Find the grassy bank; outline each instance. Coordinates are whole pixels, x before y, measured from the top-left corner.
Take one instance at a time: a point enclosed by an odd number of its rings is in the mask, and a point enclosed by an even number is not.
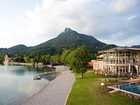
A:
[[[68,99],[67,101],[67,105],[140,105],[140,103],[136,101],[125,96],[122,96],[114,94],[110,94],[107,92],[102,91],[104,90],[100,85],[100,81],[96,78],[100,78],[105,76],[99,75],[97,75],[90,73],[87,74],[86,73],[84,79],[81,79],[79,74],[76,74],[76,80],[70,94]]]

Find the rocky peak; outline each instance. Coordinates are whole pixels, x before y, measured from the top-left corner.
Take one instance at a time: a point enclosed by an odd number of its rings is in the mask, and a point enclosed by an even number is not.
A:
[[[64,30],[65,34],[67,32],[69,32],[73,30],[70,28],[65,28],[65,32]]]

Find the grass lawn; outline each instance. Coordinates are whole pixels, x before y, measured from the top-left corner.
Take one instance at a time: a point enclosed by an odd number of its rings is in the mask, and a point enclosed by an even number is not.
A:
[[[97,75],[90,73],[84,75],[84,79],[81,79],[79,74],[76,74],[76,80],[74,84],[68,99],[66,105],[140,105],[140,102],[137,101],[129,98],[128,97],[115,94],[111,94],[107,92],[102,91],[103,89],[100,85],[100,81],[96,79],[98,78],[105,77],[102,75]]]

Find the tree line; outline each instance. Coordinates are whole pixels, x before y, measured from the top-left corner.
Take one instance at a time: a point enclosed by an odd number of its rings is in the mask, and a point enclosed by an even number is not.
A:
[[[87,71],[88,63],[91,59],[95,59],[95,58],[94,54],[90,54],[87,48],[88,47],[83,46],[81,47],[80,47],[74,50],[65,50],[60,54],[52,55],[48,54],[44,55],[38,55],[32,56],[34,55],[25,54],[21,56],[17,56],[12,58],[13,62],[18,62],[33,63],[37,63],[42,62],[44,64],[59,65],[63,65],[61,64],[69,66],[72,70],[78,73],[81,73],[82,78],[83,78],[83,74]]]

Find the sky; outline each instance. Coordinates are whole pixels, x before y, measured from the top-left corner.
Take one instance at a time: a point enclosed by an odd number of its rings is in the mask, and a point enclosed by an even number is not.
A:
[[[10,47],[19,44],[24,44],[28,46],[34,46],[41,43],[46,41],[55,37],[60,33],[64,31],[65,27],[68,27],[80,33],[91,35],[101,41],[110,44],[114,44],[122,46],[129,46],[133,45],[140,44],[140,0],[0,0],[0,48]]]

